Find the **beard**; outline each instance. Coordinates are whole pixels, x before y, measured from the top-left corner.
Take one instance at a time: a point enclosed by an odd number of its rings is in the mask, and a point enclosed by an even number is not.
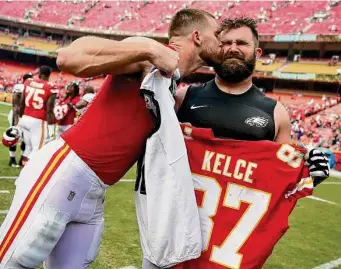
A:
[[[204,43],[203,48],[199,54],[199,57],[207,64],[205,65],[213,67],[216,65],[222,64],[224,58],[223,51],[219,48],[214,49],[214,46],[208,43]]]
[[[256,56],[254,51],[254,55],[248,59],[238,54],[230,54],[226,56],[223,60],[213,61],[212,65],[215,71],[220,78],[224,81],[232,83],[238,83],[246,79],[251,76],[255,68],[256,62]]]

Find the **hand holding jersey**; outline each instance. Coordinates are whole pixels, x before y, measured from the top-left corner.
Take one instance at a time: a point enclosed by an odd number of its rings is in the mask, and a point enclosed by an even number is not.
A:
[[[173,49],[169,49],[169,47],[154,41],[152,42],[151,47],[151,51],[153,51],[152,56],[150,60],[151,64],[161,71],[166,77],[171,78],[173,74],[178,67],[180,58],[179,57],[179,53]]]
[[[244,269],[261,268],[272,252],[273,248],[288,228],[288,219],[298,199],[312,194],[313,188],[313,183],[304,164],[305,149],[287,144],[282,145],[269,141],[248,141],[221,139],[215,138],[211,129],[191,127],[184,125],[182,127],[194,182],[201,223],[203,246],[203,251],[200,258],[172,267],[178,269],[207,269],[240,268]]]

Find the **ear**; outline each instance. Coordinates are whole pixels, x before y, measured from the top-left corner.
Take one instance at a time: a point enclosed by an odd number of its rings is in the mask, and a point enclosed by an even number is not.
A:
[[[201,46],[202,44],[202,37],[200,31],[196,30],[194,30],[191,34],[191,38],[193,42],[196,46]]]
[[[256,48],[256,59],[259,59],[261,57],[262,53],[262,49],[260,48]]]

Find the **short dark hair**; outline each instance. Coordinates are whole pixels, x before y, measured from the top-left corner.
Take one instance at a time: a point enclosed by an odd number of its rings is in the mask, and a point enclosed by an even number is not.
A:
[[[183,36],[188,34],[193,30],[193,26],[197,26],[201,27],[206,24],[208,23],[208,18],[212,18],[215,19],[214,15],[207,11],[202,9],[186,8],[188,9],[183,9],[179,11],[173,16],[169,26],[168,34],[170,39],[173,36]]]
[[[49,77],[52,71],[52,69],[48,66],[41,66],[39,69],[39,74],[42,75]]]
[[[257,23],[254,19],[246,17],[238,17],[240,18],[228,19],[224,19],[221,24],[220,27],[220,32],[225,30],[236,29],[243,27],[246,27],[250,29],[253,35],[256,47],[258,47],[259,43],[259,37],[257,29]]]
[[[28,79],[33,77],[31,73],[29,73],[24,75],[23,76],[23,81],[27,80]]]
[[[73,87],[74,89],[74,91],[75,95],[79,95],[79,91],[80,91],[79,85],[75,82],[71,82],[67,87]]]

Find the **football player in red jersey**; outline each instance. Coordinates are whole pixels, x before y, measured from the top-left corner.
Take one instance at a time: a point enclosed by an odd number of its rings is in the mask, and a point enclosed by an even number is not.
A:
[[[171,49],[151,39],[139,37],[129,38],[121,42],[95,37],[86,37],[76,40],[68,47],[59,52],[57,63],[62,70],[78,76],[94,76],[102,74],[108,75],[89,107],[74,125],[62,134],[60,139],[50,142],[34,155],[17,179],[17,186],[11,207],[1,227],[0,238],[0,267],[11,268],[35,268],[45,260],[45,268],[71,268],[75,269],[86,268],[97,256],[103,230],[103,213],[105,188],[117,182],[139,158],[144,149],[146,140],[154,128],[154,119],[140,94],[141,79],[147,74],[152,65],[163,71],[169,78],[178,67],[182,76],[186,76],[217,56],[220,51],[217,35],[218,25],[213,15],[201,9],[183,9],[176,14],[174,18],[186,19],[186,24],[180,23],[178,19],[174,19],[170,26],[170,43],[176,50]]]
[[[23,137],[25,144],[25,149],[23,156],[22,164],[25,165],[27,162],[31,153],[35,152],[43,146],[46,138],[51,130],[51,126],[47,125],[54,125],[54,120],[53,109],[56,96],[58,90],[55,88],[53,83],[49,82],[49,78],[52,70],[47,66],[40,66],[39,71],[38,78],[27,79],[24,84],[24,90],[21,99],[21,103],[20,114],[22,117],[18,125],[22,128],[23,133]]]
[[[91,86],[86,86],[84,89],[83,94],[80,101],[74,106],[82,115],[86,109],[86,108],[95,96],[95,91],[93,87]]]
[[[56,104],[53,111],[54,111],[54,115],[57,121],[56,136],[56,138],[59,138],[62,133],[73,125],[75,121],[77,110],[73,107],[80,101],[79,88],[79,87],[77,83],[72,83],[67,86],[65,99],[60,102],[61,103]]]
[[[8,117],[9,122],[10,126],[15,126],[17,125],[19,121],[20,105],[21,97],[23,93],[24,87],[24,83],[28,78],[32,78],[32,74],[28,73],[23,76],[23,83],[19,83],[15,85],[14,85],[13,89],[12,102],[12,109],[9,114]],[[18,167],[15,157],[17,145],[14,146],[9,148],[9,152],[10,156],[9,166],[14,167]],[[25,149],[25,144],[23,140],[20,147],[21,149],[21,154],[23,153]],[[23,157],[22,155],[19,162],[19,166],[21,166]]]

